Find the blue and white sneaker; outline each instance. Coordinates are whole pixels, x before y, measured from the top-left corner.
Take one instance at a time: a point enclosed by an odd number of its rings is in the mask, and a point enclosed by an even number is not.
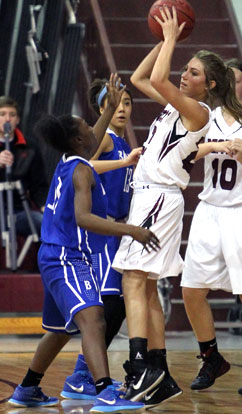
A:
[[[63,398],[76,399],[95,399],[96,395],[96,389],[91,373],[87,370],[80,370],[82,371],[75,372],[70,376],[67,377],[62,391],[60,394]],[[114,386],[118,389],[122,386],[122,382],[114,380],[112,380]]]
[[[96,388],[90,372],[85,370],[83,370],[78,372],[74,372],[72,375],[67,377],[62,391],[60,395],[64,398],[79,399],[95,399],[96,395]]]
[[[49,397],[45,395],[42,391],[40,387],[37,386],[23,387],[20,385],[18,385],[15,390],[8,402],[12,405],[20,407],[39,407],[52,406],[57,405],[59,401],[57,398],[53,397]]]
[[[89,412],[92,413],[120,413],[121,411],[126,412],[140,412],[144,410],[144,404],[140,402],[134,402],[124,399],[125,393],[116,389],[114,385],[109,385],[108,387],[98,394],[96,398],[92,407]]]

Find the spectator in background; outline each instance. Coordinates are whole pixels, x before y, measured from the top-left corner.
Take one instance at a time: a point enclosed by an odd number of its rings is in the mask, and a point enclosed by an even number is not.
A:
[[[231,59],[230,59],[226,61],[227,66],[231,67],[234,73],[235,77],[235,90],[237,99],[242,103],[242,60],[235,58]]]
[[[38,233],[40,236],[40,231],[44,207],[48,191],[48,187],[44,172],[44,165],[40,153],[37,148],[36,144],[28,142],[18,127],[20,120],[20,111],[18,103],[13,99],[2,95],[0,98],[0,182],[6,182],[6,166],[11,167],[11,181],[15,181],[20,180],[27,197],[31,210],[31,214]],[[14,212],[16,216],[16,233],[22,236],[27,237],[31,232],[27,218],[18,190],[13,190],[14,208]],[[5,148],[4,125],[7,121],[11,124],[11,128],[9,136],[10,151]],[[4,206],[7,211],[6,201]]]

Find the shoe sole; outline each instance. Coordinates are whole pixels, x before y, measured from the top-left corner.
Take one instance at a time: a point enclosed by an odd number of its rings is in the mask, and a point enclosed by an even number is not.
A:
[[[94,400],[96,397],[96,395],[91,395],[75,393],[68,392],[62,391],[60,394],[60,396],[67,399],[84,400]]]
[[[145,411],[145,407],[133,408],[125,408],[125,406],[113,407],[106,406],[104,407],[98,406],[88,411],[91,413],[98,413],[96,414],[105,413],[122,413],[120,412],[127,413],[140,413]]]
[[[153,383],[146,389],[139,394],[135,395],[134,397],[130,398],[130,402],[131,401],[135,402],[140,400],[146,394],[158,385],[163,379],[165,375],[165,374],[164,370],[163,372],[157,379],[157,380]]]
[[[164,400],[158,403],[152,404],[148,405],[150,404],[145,404],[145,409],[150,409],[160,405],[169,401],[183,394],[183,392],[181,389],[180,391]]]
[[[45,407],[56,406],[59,402],[59,400],[55,401],[57,402],[45,403],[23,403],[17,400],[8,400],[8,403],[13,406],[18,407]]]
[[[210,387],[214,384],[216,379],[227,373],[230,369],[230,364],[226,361],[227,362],[226,367],[220,374],[216,376],[213,382],[209,383],[209,385],[205,386],[192,386],[192,384],[190,388],[193,390],[197,390],[197,391],[209,388]]]

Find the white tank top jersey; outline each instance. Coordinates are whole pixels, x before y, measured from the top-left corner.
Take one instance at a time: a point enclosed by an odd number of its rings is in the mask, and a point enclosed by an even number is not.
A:
[[[207,155],[205,158],[204,172],[205,174],[203,191],[199,195],[200,199],[217,206],[227,207],[231,206],[242,205],[242,164],[227,154],[223,152],[218,153],[214,152]],[[204,142],[233,140],[236,138],[242,139],[242,125],[236,121],[230,126],[225,121],[222,115],[221,107],[217,107],[212,114],[213,121]]]
[[[175,185],[182,189],[187,187],[190,177],[190,172],[194,164],[194,159],[198,150],[198,145],[205,136],[210,125],[211,119],[211,112],[208,106],[203,103],[199,103],[208,109],[209,113],[209,121],[201,130],[194,132],[188,131],[182,123],[179,113],[175,108],[168,104],[157,118],[155,119],[150,128],[148,137],[143,146],[143,151],[134,174],[134,184],[147,183],[156,183],[162,185]]]

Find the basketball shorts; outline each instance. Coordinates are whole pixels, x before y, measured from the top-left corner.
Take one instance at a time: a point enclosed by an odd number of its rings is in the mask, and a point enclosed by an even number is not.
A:
[[[182,276],[181,286],[193,288],[198,288],[219,289],[227,291],[231,291],[235,294],[242,294],[242,206],[238,207],[220,207],[209,204],[202,200],[196,208],[192,222],[190,232],[185,258],[185,264]]]
[[[74,320],[75,313],[92,306],[103,306],[96,276],[91,263],[91,258],[85,254],[76,250],[65,248],[61,246],[51,245],[43,243],[39,249],[38,258],[39,267],[44,287],[43,328],[50,331],[74,334],[79,332]]]
[[[184,200],[179,187],[163,186],[156,184],[147,184],[143,185],[136,185],[131,202],[129,217],[127,223],[147,228],[154,232],[159,239],[160,243],[160,250],[147,252],[144,248],[142,244],[134,240],[129,236],[123,236],[118,250],[113,262],[112,266],[119,271],[128,270],[139,270],[150,274],[147,276],[154,279],[163,278],[170,276],[176,276],[182,271],[183,265],[183,261],[179,253],[181,239],[182,225],[182,221],[184,210]]]
[[[107,243],[102,253],[91,255],[92,259],[93,267],[96,273],[98,279],[99,285],[101,291],[101,295],[122,295],[122,290],[121,285],[122,277],[121,273],[112,268],[111,264],[118,249],[120,242],[120,237],[110,236],[107,239]]]

